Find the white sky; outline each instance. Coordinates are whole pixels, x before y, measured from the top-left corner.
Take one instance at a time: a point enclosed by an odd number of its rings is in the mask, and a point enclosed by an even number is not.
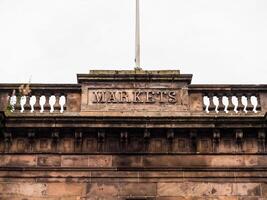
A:
[[[87,73],[91,69],[134,69],[134,53],[135,1],[131,0],[0,0],[0,82],[28,82],[31,75],[33,83],[76,83],[76,73]],[[144,69],[180,69],[182,73],[190,73],[194,74],[193,83],[267,83],[267,0],[141,0],[141,64]]]

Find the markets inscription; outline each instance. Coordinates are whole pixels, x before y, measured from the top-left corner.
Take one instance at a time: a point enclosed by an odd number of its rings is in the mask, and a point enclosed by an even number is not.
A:
[[[152,104],[159,103],[176,104],[181,98],[181,91],[177,90],[158,90],[154,89],[156,90],[94,90],[89,91],[90,101],[93,104],[122,104],[126,103],[143,104]]]

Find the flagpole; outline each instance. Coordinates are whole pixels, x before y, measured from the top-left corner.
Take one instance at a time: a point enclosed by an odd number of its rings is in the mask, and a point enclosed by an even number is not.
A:
[[[135,70],[139,70],[141,69],[140,64],[140,15],[139,0],[136,0],[136,25],[135,42],[135,63],[136,65]]]

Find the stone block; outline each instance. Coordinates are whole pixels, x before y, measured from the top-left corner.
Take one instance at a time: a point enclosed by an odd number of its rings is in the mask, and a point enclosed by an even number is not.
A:
[[[98,199],[105,200],[111,200],[116,199],[119,193],[119,188],[118,184],[114,183],[89,183],[87,184],[86,193],[86,198],[89,200],[100,200]]]
[[[0,183],[0,193],[1,195],[12,196],[16,196],[35,197],[43,197],[45,194],[46,196],[47,188],[47,184],[43,183],[36,183],[22,182],[18,183],[14,182],[15,183],[10,183],[2,182],[4,183]]]
[[[169,197],[178,196],[184,196],[182,197],[191,196],[228,196],[232,195],[232,190],[233,185],[230,183],[221,183],[223,184],[215,183],[202,183],[192,182],[188,182],[186,183],[158,183],[157,186],[158,190],[157,191],[157,195],[160,196],[171,196]]]
[[[237,183],[233,185],[234,194],[240,196],[261,196],[261,185],[258,183]]]
[[[261,186],[262,192],[262,196],[267,198],[267,183],[265,182],[266,183],[262,183]]]
[[[32,155],[2,155],[4,156],[0,156],[0,166],[4,166],[21,167],[35,167],[37,165],[37,161],[36,156]]]
[[[81,155],[77,156],[62,156],[61,165],[63,167],[87,167],[88,165],[88,156],[84,156]]]
[[[142,157],[140,156],[113,156],[112,162],[112,166],[115,167],[142,167]]]
[[[88,166],[94,168],[100,167],[101,168],[105,168],[112,167],[112,156],[106,155],[89,155],[88,158]]]
[[[202,93],[192,93],[192,95],[191,93],[189,97],[190,107],[190,111],[197,112],[197,111],[199,112],[203,111],[203,100]]]
[[[156,196],[156,183],[121,183],[119,189],[119,195],[122,196]]]
[[[47,187],[46,195],[49,196],[65,197],[70,196],[79,196],[77,197],[85,196],[86,190],[86,183],[49,183],[48,182]]]
[[[40,166],[60,166],[61,164],[61,158],[60,156],[46,155],[39,155],[37,158],[37,165]]]

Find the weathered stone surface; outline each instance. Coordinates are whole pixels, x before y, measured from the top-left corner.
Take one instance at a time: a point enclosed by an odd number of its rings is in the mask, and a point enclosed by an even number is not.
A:
[[[182,197],[191,196],[228,196],[233,195],[233,184],[229,183],[220,184],[216,183],[198,183],[189,182],[185,183],[158,183],[157,186],[157,195],[160,196],[171,196],[169,197],[178,196],[184,196]]]
[[[22,167],[33,167],[37,165],[37,160],[36,156],[32,155],[1,155],[0,158],[0,166],[5,166]]]
[[[65,197],[71,196],[76,197],[80,197],[85,196],[86,192],[86,183],[48,183],[47,186],[46,195],[50,196]]]
[[[112,166],[115,167],[141,167],[142,165],[142,157],[140,156],[113,156],[112,159]]]
[[[233,185],[234,193],[235,195],[242,196],[261,196],[261,185],[258,183],[238,183]]]
[[[0,114],[3,118],[0,125],[0,200],[140,200],[267,200],[267,174],[266,135],[267,85],[190,85],[192,75],[181,74],[176,71],[151,71],[135,70],[133,71],[95,71],[90,74],[78,75],[79,84],[48,84],[31,84],[32,93],[37,99],[34,111],[30,113],[29,96],[26,97],[25,111],[21,114],[18,101],[14,112]],[[5,97],[20,85],[0,84],[0,110],[6,110],[8,101]],[[225,106],[222,100],[225,96],[229,99],[236,96],[238,105],[230,105],[234,102],[229,101],[228,113],[224,112]],[[257,114],[252,111],[256,104],[248,101],[246,107],[241,101],[248,99],[252,96],[258,97]],[[51,94],[56,96],[55,112],[51,113],[49,103]],[[44,106],[44,113],[40,112],[40,95],[44,95],[47,101]],[[58,100],[61,95],[65,96],[66,103],[62,108]],[[218,105],[214,105],[213,97],[218,100]],[[203,101],[203,97],[209,100],[209,105]],[[233,112],[235,106],[239,113]],[[63,107],[65,112],[59,112]]]
[[[119,185],[119,195],[122,196],[156,196],[156,183],[124,183]]]
[[[19,196],[24,197],[22,196],[29,197],[42,197],[47,194],[47,184],[43,183],[31,183],[27,182],[23,183],[10,183],[6,182],[4,183],[0,183],[0,194],[4,194],[7,196]]]
[[[111,200],[116,199],[119,193],[119,185],[115,183],[89,183],[87,184],[86,193],[86,198],[92,200],[106,200],[104,199]]]
[[[86,156],[62,156],[61,166],[62,165],[64,167],[87,167],[88,165],[88,157]]]
[[[112,156],[106,155],[89,155],[88,158],[88,167],[90,167],[95,168],[93,167],[107,168],[112,166]]]
[[[37,165],[40,166],[61,166],[61,158],[60,156],[46,155],[41,155],[37,157]]]
[[[261,184],[262,193],[262,197],[263,196],[267,198],[267,183],[265,182]]]

